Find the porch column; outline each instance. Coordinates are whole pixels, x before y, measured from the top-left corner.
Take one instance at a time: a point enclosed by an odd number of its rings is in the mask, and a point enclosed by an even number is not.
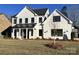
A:
[[[11,37],[14,39],[15,39],[14,32],[15,34],[15,29],[12,29]]]
[[[21,29],[19,29],[19,39],[23,40],[22,39],[21,32]]]

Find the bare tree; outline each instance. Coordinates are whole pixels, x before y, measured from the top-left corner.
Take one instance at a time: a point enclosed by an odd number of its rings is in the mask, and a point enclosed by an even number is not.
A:
[[[78,12],[79,8],[77,5],[71,5],[69,8],[69,18],[73,21],[73,25],[76,26],[77,26],[77,22],[79,19],[79,10]]]

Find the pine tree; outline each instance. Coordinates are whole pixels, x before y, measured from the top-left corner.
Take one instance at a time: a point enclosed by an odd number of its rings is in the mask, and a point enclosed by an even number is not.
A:
[[[61,10],[62,13],[67,17],[68,17],[67,11],[67,7],[65,5]]]

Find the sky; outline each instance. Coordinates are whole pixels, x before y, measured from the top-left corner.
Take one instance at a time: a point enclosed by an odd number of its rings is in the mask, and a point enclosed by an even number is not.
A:
[[[29,7],[34,9],[35,8],[49,8],[50,12],[50,13],[54,11],[54,9],[56,9],[60,10],[64,7],[62,6],[66,6],[70,7],[72,5],[66,4],[0,4],[0,13],[3,13],[9,16],[12,16],[16,14],[22,10],[25,6],[29,6]]]

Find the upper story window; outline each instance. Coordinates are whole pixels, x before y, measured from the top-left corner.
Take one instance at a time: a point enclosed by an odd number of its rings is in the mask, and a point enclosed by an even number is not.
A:
[[[19,21],[20,24],[22,24],[22,18],[20,18]]]
[[[60,16],[53,16],[53,22],[60,22]]]
[[[25,23],[28,23],[28,18],[25,18]]]
[[[31,18],[31,23],[34,23],[34,18]]]
[[[17,23],[17,19],[15,17],[14,22],[15,25]]]
[[[42,17],[39,18],[39,23],[42,23]]]

